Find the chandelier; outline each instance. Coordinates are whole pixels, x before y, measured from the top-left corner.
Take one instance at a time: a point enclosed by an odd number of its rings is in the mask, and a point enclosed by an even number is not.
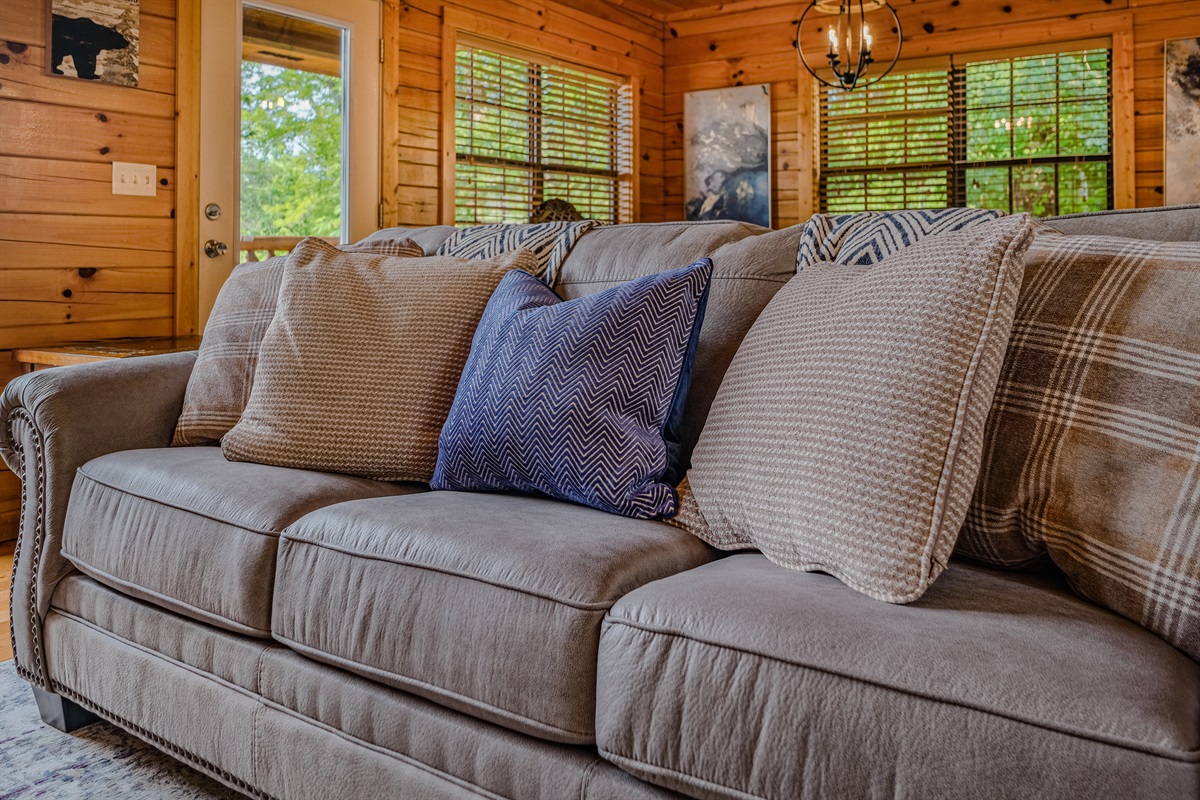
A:
[[[805,69],[823,85],[848,91],[860,86],[868,86],[879,81],[893,69],[899,58],[902,39],[899,18],[895,10],[887,0],[813,0],[804,11],[797,23],[795,46]],[[826,35],[823,40],[827,47],[824,57],[833,80],[818,73],[805,54],[801,39],[803,26],[807,17],[813,11],[827,18]],[[870,69],[876,62],[872,55],[876,32],[884,30],[896,36],[895,52],[886,68],[880,71]],[[884,9],[890,13],[891,19],[881,14],[876,14],[877,26],[874,31],[866,18],[869,13]],[[868,79],[863,79],[870,70],[874,74]]]

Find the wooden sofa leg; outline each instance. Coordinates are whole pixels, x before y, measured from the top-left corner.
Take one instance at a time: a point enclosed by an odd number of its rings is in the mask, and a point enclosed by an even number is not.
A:
[[[69,733],[98,721],[98,716],[65,697],[47,691],[39,687],[33,686],[32,690],[42,719],[45,723],[61,731]]]

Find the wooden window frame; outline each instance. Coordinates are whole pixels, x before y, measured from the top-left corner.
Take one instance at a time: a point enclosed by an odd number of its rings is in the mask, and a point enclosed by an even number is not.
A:
[[[526,90],[523,102],[514,103],[501,100],[500,105],[508,111],[523,114],[528,124],[523,158],[513,153],[485,154],[477,151],[474,126],[467,124],[467,141],[456,141],[456,181],[463,176],[464,169],[513,170],[528,177],[526,205],[522,205],[522,220],[545,199],[548,183],[557,180],[602,180],[606,197],[602,207],[581,197],[566,196],[586,215],[614,223],[632,218],[629,139],[630,84],[627,77],[546,59],[538,54],[463,35],[459,37],[456,49],[456,68],[462,69],[464,55],[474,71],[463,96],[463,75],[456,75],[455,137],[463,134],[461,115],[464,104],[487,107],[492,104],[475,93],[476,78],[487,84],[492,80],[522,80]],[[601,92],[607,99],[592,109],[596,115],[565,105],[556,105],[546,91],[556,85],[574,87],[590,105]],[[602,165],[572,162],[566,151],[582,142],[596,148],[604,147],[608,161]],[[566,127],[577,122],[586,126],[602,126],[605,132],[575,142],[564,130],[545,138],[556,122]],[[456,214],[466,208],[456,186],[455,196]],[[490,67],[491,57],[505,59],[508,65],[500,64]],[[501,205],[511,212],[513,205],[501,200]],[[517,95],[522,91],[511,83]]]
[[[1112,136],[1112,204],[1114,209],[1135,208],[1136,196],[1133,14],[1129,13],[1103,13],[1056,21],[1049,26],[1044,20],[966,32],[958,31],[923,36],[917,42],[904,42],[904,62],[917,59],[1020,48],[1054,46],[1069,50],[1074,43],[1106,37],[1111,50]],[[798,104],[800,130],[809,134],[801,137],[800,170],[800,215],[803,219],[817,211],[820,184],[819,117],[819,84],[804,70],[797,57],[798,96],[808,99]]]
[[[923,120],[945,124],[945,149],[934,147],[938,140],[931,141],[922,151],[923,159],[906,151],[909,160],[895,164],[846,162],[844,156],[831,166],[831,155],[825,150],[838,142],[826,128],[824,116],[819,120],[822,168],[828,170],[828,177],[872,179],[891,174],[904,187],[898,196],[885,199],[899,201],[895,208],[926,206],[968,206],[968,174],[977,169],[1004,169],[1009,175],[1008,206],[994,206],[1014,214],[1022,209],[1012,209],[1014,168],[1039,165],[1053,168],[1056,180],[1062,168],[1077,164],[1104,164],[1106,204],[1113,203],[1112,54],[1108,37],[1077,42],[972,53],[904,63],[892,76],[917,80],[905,84],[905,93],[915,88],[921,98],[944,98],[946,103],[928,107],[897,106],[895,99],[885,101],[887,108],[873,107],[829,117],[829,125],[866,125],[899,119],[911,124]],[[970,105],[967,75],[971,65],[982,63],[1016,63],[1018,59],[1055,56],[1103,53],[1106,75],[1105,92],[1090,99],[1106,101],[1107,148],[1100,154],[1055,153],[1050,155],[969,158],[968,113],[979,109]],[[934,194],[909,180],[918,176],[944,174],[944,189]],[[817,186],[817,209],[829,213],[845,213],[829,207],[830,192],[824,172]],[[819,98],[822,110],[834,108],[833,89],[822,88]],[[1060,208],[1061,195],[1055,193],[1053,207],[1044,212],[1049,216],[1072,212]],[[1050,77],[1056,96],[1049,102],[1056,115],[1060,110],[1057,79]],[[855,95],[839,93],[838,105],[855,101]],[[909,200],[910,190],[921,198]],[[887,138],[894,145],[898,143],[894,138]],[[880,208],[892,208],[886,202]]]
[[[498,48],[500,52],[518,52],[524,59],[534,55],[540,62],[619,76],[630,88],[630,151],[632,156],[620,179],[629,183],[630,221],[638,221],[640,214],[640,173],[639,164],[641,115],[640,110],[641,81],[636,63],[631,59],[597,51],[586,45],[512,23],[447,5],[443,8],[441,52],[442,77],[441,84],[441,128],[439,224],[455,225],[456,207],[455,177],[457,160],[455,110],[457,98],[455,68],[460,37]]]

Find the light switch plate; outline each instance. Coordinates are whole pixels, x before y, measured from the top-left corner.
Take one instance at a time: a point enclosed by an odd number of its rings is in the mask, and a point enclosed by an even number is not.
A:
[[[117,195],[156,196],[157,183],[156,178],[156,165],[124,162],[112,162],[112,194]]]

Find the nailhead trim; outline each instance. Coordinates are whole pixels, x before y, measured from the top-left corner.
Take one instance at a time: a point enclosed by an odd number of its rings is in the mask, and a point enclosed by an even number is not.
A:
[[[33,671],[21,664],[17,657],[16,632],[17,628],[13,601],[17,584],[17,568],[23,548],[29,510],[28,501],[31,492],[23,485],[17,544],[14,552],[13,575],[10,584],[10,636],[18,674],[43,689],[48,689],[49,679],[44,666],[41,642],[41,623],[37,611],[37,584],[45,532],[45,502],[46,490],[44,445],[41,433],[37,428],[31,415],[21,407],[11,412],[7,421],[9,439],[14,452],[18,457],[19,477],[24,480],[27,454],[24,437],[17,436],[17,423],[23,424],[33,441],[36,482],[34,493],[36,514],[33,529],[31,576],[29,583],[29,603],[28,626],[34,653]]]
[[[16,633],[16,621],[14,607],[15,590],[17,583],[17,571],[20,561],[27,501],[27,495],[22,486],[21,501],[16,543],[14,547],[12,569],[8,597],[10,642],[14,663],[19,673],[25,672],[17,658]],[[11,425],[9,431],[10,440],[14,442],[13,451],[17,461],[17,478],[23,481],[24,467],[23,449],[17,444],[11,434]]]
[[[244,780],[195,755],[170,741],[103,708],[57,681],[51,680],[51,690],[68,698],[79,705],[113,723],[167,751],[175,757],[217,777],[229,785],[259,800],[279,800],[272,795],[268,794]]]

